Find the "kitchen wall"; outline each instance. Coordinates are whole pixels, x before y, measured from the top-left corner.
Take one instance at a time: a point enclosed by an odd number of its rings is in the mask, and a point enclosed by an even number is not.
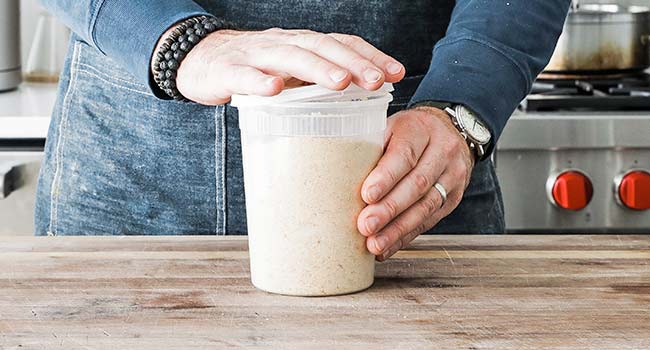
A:
[[[21,57],[24,74],[29,75],[31,70],[36,70],[40,72],[36,74],[42,76],[46,72],[51,72],[54,76],[58,75],[57,72],[63,64],[64,58],[67,51],[69,32],[57,19],[49,15],[40,4],[39,0],[21,0]],[[41,26],[41,31],[45,30],[46,34],[40,33],[39,48],[37,51],[40,54],[33,56],[30,68],[29,55],[32,47],[35,42],[39,23],[41,19],[46,20],[45,25]],[[57,22],[54,26],[52,21]],[[56,45],[54,48],[50,45]]]
[[[25,68],[30,47],[33,40],[39,14],[43,9],[37,0],[21,0],[21,46],[22,64]]]

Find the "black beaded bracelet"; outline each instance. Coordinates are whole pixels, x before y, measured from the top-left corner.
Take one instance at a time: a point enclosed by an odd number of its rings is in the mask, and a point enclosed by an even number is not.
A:
[[[164,93],[176,100],[186,100],[176,87],[176,79],[178,67],[189,51],[199,42],[209,34],[217,30],[229,28],[230,27],[225,21],[212,17],[202,16],[187,19],[177,25],[176,27],[163,42],[154,54],[153,75],[154,81]]]

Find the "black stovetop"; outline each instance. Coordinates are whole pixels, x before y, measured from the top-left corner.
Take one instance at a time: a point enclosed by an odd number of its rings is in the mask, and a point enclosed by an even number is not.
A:
[[[594,110],[598,111],[607,110],[650,110],[650,73],[630,76],[618,77],[579,77],[575,79],[537,79],[533,86],[532,91],[521,104],[521,109],[527,111],[574,110]]]

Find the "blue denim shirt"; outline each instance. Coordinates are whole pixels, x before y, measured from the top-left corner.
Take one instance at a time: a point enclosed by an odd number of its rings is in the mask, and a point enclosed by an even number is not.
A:
[[[150,61],[153,49],[161,34],[175,22],[194,15],[209,14],[222,17],[244,29],[262,29],[272,27],[297,28],[353,33],[361,36],[404,63],[409,76],[423,76],[411,100],[411,104],[429,100],[461,103],[473,109],[484,120],[496,139],[513,111],[527,93],[535,77],[543,68],[551,55],[565,19],[570,0],[387,0],[352,1],[290,0],[255,1],[233,0],[138,0],[43,0],[44,5],[67,24],[77,35],[129,71],[144,84],[150,84]],[[329,21],[311,21],[311,14],[318,14],[318,18],[331,17]],[[367,28],[366,32],[357,32],[357,28]]]
[[[237,110],[228,104],[215,107],[161,99],[150,86],[149,63],[152,51],[161,33],[174,23],[186,17],[206,13],[222,17],[242,29],[305,28],[323,32],[339,32],[359,35],[402,62],[407,70],[407,77],[395,86],[394,99],[389,108],[390,115],[419,101],[440,100],[462,103],[478,111],[496,136],[500,132],[508,117],[550,55],[564,19],[569,0],[504,0],[500,1],[446,0],[368,0],[360,1],[284,0],[253,1],[249,0],[138,0],[44,0],[49,9],[70,26],[74,32],[59,84],[58,98],[52,115],[39,182],[35,220],[37,234],[67,235],[188,234],[245,234],[247,230],[241,147]],[[492,161],[483,161],[475,165],[470,183],[459,206],[428,233],[495,233],[504,231],[502,200]]]

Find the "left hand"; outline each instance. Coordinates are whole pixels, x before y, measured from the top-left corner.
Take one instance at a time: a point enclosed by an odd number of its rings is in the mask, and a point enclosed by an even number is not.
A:
[[[446,112],[432,107],[420,107],[399,112],[389,118],[387,127],[385,152],[375,168],[368,176],[362,186],[361,193],[363,199],[368,205],[359,215],[357,223],[359,231],[367,238],[367,248],[379,261],[383,261],[405,246],[417,236],[431,228],[455,209],[460,202],[468,184],[474,164],[474,157],[466,142],[455,127]],[[433,186],[437,181],[447,190],[447,200],[441,207],[442,199],[440,194]]]

